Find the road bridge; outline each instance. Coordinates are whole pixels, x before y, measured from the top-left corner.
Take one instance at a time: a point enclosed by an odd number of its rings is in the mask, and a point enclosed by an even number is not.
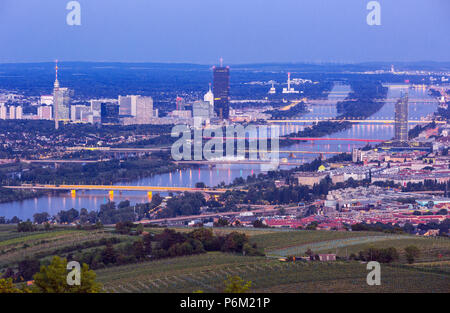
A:
[[[84,147],[78,146],[76,147],[68,147],[67,146],[66,151],[95,151],[108,153],[125,152],[151,152],[170,151],[172,147],[166,146],[168,147],[146,148],[137,148],[133,147],[127,148],[102,147]]]
[[[362,142],[368,142],[366,143],[373,142],[384,142],[387,140],[377,139],[355,138],[332,138],[320,137],[316,138],[308,137],[284,137],[281,139],[287,139],[301,141],[343,141]]]
[[[340,100],[330,99],[310,99],[305,102],[307,105],[312,106],[335,106],[337,102],[346,101],[350,102],[361,101],[358,99],[344,99]],[[433,104],[437,102],[435,99],[429,99],[411,98],[408,102],[409,105],[414,104]],[[388,103],[395,103],[399,100],[397,99],[372,99],[377,102]]]
[[[76,160],[66,159],[68,160],[62,159],[39,159],[35,160],[21,159],[20,162],[27,163],[74,163],[80,164],[93,163],[103,162],[110,161],[109,159],[91,160]]]
[[[16,186],[3,186],[3,188],[14,189],[21,189],[44,190],[69,190],[73,191],[82,190],[92,190],[115,191],[143,191],[147,192],[151,191],[166,192],[200,192],[216,194],[219,193],[224,193],[233,189],[221,188],[202,188],[180,187],[156,186],[133,186],[111,185],[70,185],[32,184],[23,184]]]
[[[211,166],[218,165],[228,165],[232,164],[247,165],[271,165],[275,164],[267,161],[259,160],[229,160],[213,161],[193,160],[189,160],[187,161],[176,161],[173,163],[180,164],[188,164],[211,165]],[[277,165],[282,166],[298,166],[302,165],[302,163],[296,162],[284,162],[280,160]],[[314,153],[320,155],[321,153],[322,152],[317,152],[319,153]]]
[[[300,119],[302,118],[296,119],[271,119],[266,121],[269,123],[313,123],[325,121],[334,122],[348,122],[353,123],[376,124],[392,124],[396,121],[392,119],[336,119],[324,117],[319,117],[315,119],[314,118]],[[409,120],[408,123],[413,124],[428,124],[434,121],[430,120]],[[435,121],[436,124],[445,124],[445,121]]]
[[[68,163],[83,164],[103,162],[112,161],[109,159],[85,160],[73,160],[69,159],[65,160],[57,159],[41,159],[35,160],[21,159],[20,162],[27,163],[46,163],[44,164],[53,163],[59,164],[64,163]],[[260,160],[261,161],[256,160],[252,161],[253,160],[233,160],[229,161],[225,160],[209,161],[184,161],[186,162],[178,161],[173,162],[179,164],[200,164],[199,162],[203,162],[201,164],[263,164],[265,163],[270,164],[266,161]],[[344,153],[341,151],[315,151],[293,150],[280,150],[276,151],[269,150],[268,153],[300,154],[322,155],[327,154],[337,154]],[[245,153],[258,153],[261,151],[246,150]],[[285,165],[301,165],[296,163],[292,164],[282,163]]]

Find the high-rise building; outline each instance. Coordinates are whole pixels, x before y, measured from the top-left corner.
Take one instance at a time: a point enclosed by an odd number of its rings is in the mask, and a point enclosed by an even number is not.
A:
[[[86,119],[84,118],[90,111],[90,107],[83,105],[72,105],[71,107],[71,111],[70,118],[71,116],[71,121],[78,122],[86,122]]]
[[[44,105],[40,106],[39,106],[37,110],[38,116],[39,119],[50,120],[52,119],[52,106]]]
[[[137,98],[136,107],[136,113],[135,115],[137,124],[149,124],[154,115],[153,106],[153,101],[152,97],[144,97],[140,96]]]
[[[7,115],[7,107],[3,102],[0,106],[0,119],[3,119],[4,120],[8,118]]]
[[[201,125],[205,124],[209,124],[210,120],[210,119],[214,117],[214,107],[208,101],[204,101],[198,100],[200,101],[195,101],[192,105],[192,113],[194,120],[194,126],[197,127],[201,127]]]
[[[214,116],[213,107],[208,103],[210,102],[198,100],[200,101],[195,101],[192,106],[194,119],[196,117],[200,117],[204,119],[209,119],[213,117]]]
[[[118,109],[120,115],[120,110],[117,99],[99,99],[97,100],[90,100],[90,110],[89,114],[85,111],[83,115],[82,113],[82,117],[83,121],[86,117],[90,123],[94,124],[98,124],[102,123],[102,108],[102,104],[107,103],[114,104]],[[103,105],[104,109],[106,105]]]
[[[58,120],[63,121],[69,121],[70,119],[70,113],[71,99],[73,95],[73,91],[71,89],[65,88],[58,88],[58,89],[54,91],[54,103],[57,103],[58,116]]]
[[[56,60],[55,71],[55,78],[53,94],[53,114],[55,122],[55,129],[58,129],[59,127],[59,119],[58,110],[59,112],[58,103],[58,93],[59,89],[58,72],[58,64]]]
[[[148,97],[136,95],[128,95],[126,96],[119,96],[119,113],[123,120],[125,124],[150,124],[152,117],[157,117],[158,111],[153,109],[153,101],[152,97]]]
[[[61,120],[66,121],[70,121],[70,112],[71,98],[73,95],[73,91],[67,88],[61,88],[58,79],[58,64],[56,60],[55,73],[55,78],[53,94],[53,114],[55,121],[55,129],[58,129],[59,125],[58,122]]]
[[[0,105],[0,119],[23,119],[23,108],[20,106],[16,106],[12,105],[8,106],[6,104],[2,103]]]
[[[139,96],[132,96],[129,95],[125,96],[119,96],[118,100],[119,106],[119,114],[122,116],[135,116],[136,109],[136,105],[137,97]]]
[[[9,119],[16,119],[16,107],[14,106],[10,106],[9,109]]]
[[[221,63],[221,66],[217,67],[213,67],[213,85],[214,105],[214,109],[217,115],[221,119],[229,119],[229,100],[230,88],[229,83],[230,75],[230,71],[229,67],[223,67]]]
[[[23,110],[22,106],[18,106],[16,107],[16,111],[15,115],[16,114],[15,118],[18,119],[23,119]]]
[[[398,100],[395,105],[395,138],[394,136],[395,141],[406,142],[408,141],[408,95],[407,93],[404,95],[402,95],[401,99]]]
[[[104,124],[118,124],[119,122],[119,105],[115,103],[112,103],[104,102],[102,103],[101,104],[101,123]]]
[[[91,105],[92,119],[91,123],[94,124],[100,124],[101,122],[101,103],[104,101],[100,100],[91,100],[90,103]]]

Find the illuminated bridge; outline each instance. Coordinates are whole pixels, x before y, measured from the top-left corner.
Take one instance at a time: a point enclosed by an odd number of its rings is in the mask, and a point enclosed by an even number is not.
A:
[[[284,140],[288,139],[306,141],[345,141],[368,142],[383,142],[388,140],[376,139],[354,138],[342,138],[310,137],[305,137],[299,138],[295,137],[289,138],[291,137],[280,137],[279,140]],[[245,137],[202,137],[205,139],[210,139],[235,140],[255,140],[253,141],[262,140],[271,140],[271,137],[263,137],[261,138],[257,137],[253,138]],[[308,153],[308,151],[300,151],[297,153]],[[291,151],[278,151],[281,153],[286,152],[293,152]],[[250,150],[250,152],[258,152],[259,151],[254,151]],[[246,152],[249,152],[247,149]],[[333,153],[335,152],[330,152]]]
[[[21,159],[20,162],[27,163],[77,163],[81,164],[92,163],[103,162],[110,161],[109,159],[101,160],[87,160],[67,159],[39,159],[33,160]]]
[[[66,151],[94,151],[110,153],[123,152],[153,152],[166,151],[172,149],[169,147],[147,148],[123,148],[101,147],[86,147],[78,146],[76,147],[68,147],[67,146]]]
[[[98,151],[109,153],[142,153],[160,151],[166,151],[171,149],[163,146],[162,148],[117,148],[99,149]],[[293,140],[316,141],[351,141],[356,142],[384,142],[385,140],[372,139],[350,138],[317,138],[289,138]],[[91,160],[87,161],[79,160],[61,160],[42,159],[38,160],[23,160],[24,162],[33,163],[89,163],[98,162]],[[343,152],[341,151],[331,151],[327,152],[313,151],[305,151],[307,150],[300,151],[280,150],[279,153],[288,153],[311,154],[316,154],[320,153],[329,154],[338,154]],[[245,153],[252,152],[260,152],[246,149]],[[88,148],[81,147],[77,150],[90,149],[92,148]],[[286,137],[280,137],[280,140],[289,139]],[[250,139],[248,138],[234,138],[235,140],[244,139]],[[67,151],[73,151],[73,149],[67,149]],[[228,138],[224,137],[222,139],[226,140]],[[100,161],[109,161],[107,160],[97,160]],[[266,138],[268,141],[271,138]],[[264,139],[264,138],[257,138],[260,139]]]
[[[335,106],[336,104],[336,100],[332,99],[310,99],[304,102],[309,105],[314,106]],[[408,102],[409,102],[409,105],[416,104],[435,104],[437,100],[433,99],[432,99],[410,98]],[[373,99],[374,101],[386,103],[394,103],[398,100],[393,98],[391,99],[386,99],[380,98],[378,99]],[[345,99],[345,101],[360,101],[357,99]],[[332,95],[334,94],[341,95],[343,94],[341,93],[328,93]]]
[[[329,138],[321,137],[317,138],[303,137],[287,137],[282,139],[286,139],[302,141],[343,141],[362,142],[385,142],[386,140],[379,139],[375,139],[355,138]]]
[[[229,160],[211,161],[193,160],[190,160],[186,161],[176,161],[173,163],[180,164],[190,164],[209,165],[214,166],[212,165],[235,164],[246,164],[246,165],[250,164],[258,165],[256,164],[262,165],[266,164],[267,165],[273,165],[273,163],[267,161],[259,160]],[[302,163],[296,162],[286,162],[278,161],[280,162],[276,165],[285,166],[298,166],[302,165]],[[313,154],[319,154],[320,156],[321,152],[318,152]]]
[[[74,194],[74,191],[81,190],[100,190],[113,192],[114,191],[141,191],[150,192],[154,191],[163,192],[200,192],[217,194],[218,193],[225,193],[226,191],[230,191],[233,189],[217,188],[195,188],[185,187],[141,186],[132,186],[110,185],[60,185],[38,184],[25,184],[17,186],[3,186],[4,188],[15,189],[31,189],[38,190],[36,189],[47,190],[71,190]]]
[[[202,160],[172,161],[176,164],[204,164],[208,165],[231,164],[271,164],[267,161],[261,160],[253,160],[249,159],[239,160],[222,160]],[[22,159],[21,162],[28,163],[53,163],[57,164],[64,163],[73,163],[82,164],[89,163],[106,162],[111,160],[109,159],[88,160],[70,159],[42,159],[32,160]],[[328,154],[336,154],[345,153],[345,151],[315,151],[293,150],[283,150],[273,151],[269,150],[268,153],[280,153],[289,154],[289,158],[295,158],[295,154],[301,154],[320,155],[322,156]],[[302,165],[298,163],[286,162],[281,162],[280,165],[289,166],[293,165],[295,166]],[[259,153],[259,151],[250,150],[246,150],[245,153]],[[293,138],[293,140],[309,140],[306,138]]]
[[[396,121],[392,119],[332,119],[325,117],[319,117],[315,119],[313,118],[304,119],[298,118],[300,119],[275,119],[267,120],[267,122],[272,123],[314,123],[323,121],[338,122],[362,123],[369,124],[392,124]],[[413,124],[428,124],[432,122],[432,120],[409,120],[408,123]],[[435,121],[436,124],[445,124],[445,121]]]

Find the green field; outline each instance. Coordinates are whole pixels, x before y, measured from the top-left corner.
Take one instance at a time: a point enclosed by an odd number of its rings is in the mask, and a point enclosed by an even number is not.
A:
[[[253,243],[264,249],[266,256],[246,256],[228,253],[216,252],[115,266],[96,270],[98,281],[104,284],[104,292],[192,292],[199,290],[206,292],[222,292],[224,287],[224,281],[228,276],[237,275],[252,282],[251,292],[450,292],[450,240],[442,238],[438,239],[372,232],[345,232],[268,229],[218,228],[213,231],[218,234],[224,234],[234,231],[245,232]],[[57,228],[47,232],[18,233],[12,225],[0,225],[0,273],[8,267],[15,268],[20,261],[28,257],[37,257],[43,262],[48,261],[54,255],[65,257],[71,252],[78,253],[105,247],[85,248],[77,248],[80,244],[97,241],[103,238],[120,237],[121,241],[118,245],[137,240],[136,236],[117,235],[112,229],[84,231],[69,227]],[[366,264],[356,261],[347,261],[345,257],[352,253],[356,253],[369,247],[383,248],[394,247],[401,253],[398,262],[388,265],[382,264],[381,286],[368,286],[366,282],[367,273]],[[334,262],[279,262],[278,257],[290,255],[303,255],[308,248],[317,253],[336,253],[344,259]],[[407,245],[416,245],[422,252],[413,265],[407,265],[403,250]],[[163,228],[148,228],[144,230],[154,233],[161,233]],[[191,228],[176,228],[180,232],[189,232]]]
[[[269,233],[256,235],[251,237],[251,241],[257,243],[259,246],[264,248],[266,253],[277,255],[284,255],[281,250],[290,250],[295,251],[299,246],[301,251],[304,247],[313,249],[312,248],[319,243],[336,241],[336,245],[341,241],[350,240],[363,237],[378,241],[381,237],[392,236],[377,232],[343,232],[321,231],[292,230],[294,231],[273,231]]]
[[[99,279],[104,285],[107,292],[191,292],[198,289],[208,292],[220,292],[223,288],[223,281],[227,276],[236,275],[253,282],[252,291],[273,292],[450,292],[450,277],[442,265],[427,266],[382,265],[382,286],[368,286],[365,280],[368,272],[364,263],[341,261],[332,263],[306,262],[283,263],[273,258],[257,257],[247,257],[215,252],[204,255],[184,257],[106,269],[98,271]],[[403,235],[394,235],[372,232],[352,232],[301,231],[265,230],[244,230],[250,239],[264,249],[269,256],[286,255],[296,252],[301,254],[309,248],[317,252],[335,252],[336,246],[340,257],[346,250],[357,251],[372,246],[386,247],[391,246],[401,249],[408,245],[415,244],[423,251],[423,256],[429,257],[429,248],[438,248],[443,251],[450,252],[449,240],[440,240]],[[219,231],[232,231],[220,229]],[[401,262],[405,262],[402,257]]]
[[[96,230],[92,231],[82,231],[73,229],[55,229],[51,231],[40,231],[28,233],[18,233],[13,229],[6,227],[0,227],[0,238],[8,238],[0,241],[0,271],[10,267],[14,268],[22,259],[36,257],[41,260],[47,260],[54,255],[58,255],[63,257],[67,256],[68,252],[64,253],[57,252],[63,249],[77,251],[76,246],[83,243],[97,241],[103,238],[119,237],[119,235],[108,232],[100,231]],[[128,239],[127,235],[122,237]]]
[[[436,239],[413,236],[406,237],[392,238],[388,240],[382,240],[350,245],[345,245],[336,249],[332,249],[333,253],[337,250],[337,256],[346,257],[352,253],[356,254],[360,251],[370,247],[378,248],[393,247],[399,251],[400,255],[400,262],[407,262],[404,258],[404,248],[413,245],[418,247],[421,251],[420,255],[416,260],[416,262],[425,262],[450,260],[450,240],[441,238]],[[327,253],[328,249],[318,249],[317,252]]]
[[[429,238],[410,235],[404,235],[388,234],[377,232],[341,232],[319,231],[303,231],[299,231],[277,232],[273,232],[251,236],[251,241],[264,248],[267,256],[279,257],[293,255],[304,255],[305,251],[310,249],[316,253],[336,253],[341,257],[347,257],[352,253],[356,254],[360,251],[370,247],[380,248],[395,247],[400,253],[401,257],[404,248],[411,245],[415,245],[420,249],[422,253],[417,261],[423,262],[435,260],[446,260],[450,259],[450,239],[444,238]]]
[[[414,264],[408,266],[414,269],[417,269],[421,271],[425,271],[437,273],[441,273],[445,274],[450,275],[450,261],[446,260],[448,261],[442,261],[422,262],[418,262]]]
[[[251,292],[450,292],[450,276],[415,269],[399,268],[388,265],[382,265],[382,286],[368,286],[366,282],[367,271],[366,265],[358,262],[343,262],[339,261],[326,263],[310,262],[283,263],[276,260],[259,257],[246,257],[215,252],[206,254],[138,264],[107,269],[98,271],[98,277],[107,292],[192,292],[198,290],[206,292],[222,292],[225,278],[232,275],[237,275],[248,281],[252,282]]]

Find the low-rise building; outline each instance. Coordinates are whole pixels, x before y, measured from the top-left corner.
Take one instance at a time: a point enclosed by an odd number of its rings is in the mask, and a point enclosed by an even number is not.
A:
[[[328,176],[328,172],[298,172],[294,174],[294,177],[298,180],[298,184],[310,186],[312,186],[316,184],[319,184],[321,180]]]
[[[318,254],[320,262],[321,261],[336,261],[336,254]]]

